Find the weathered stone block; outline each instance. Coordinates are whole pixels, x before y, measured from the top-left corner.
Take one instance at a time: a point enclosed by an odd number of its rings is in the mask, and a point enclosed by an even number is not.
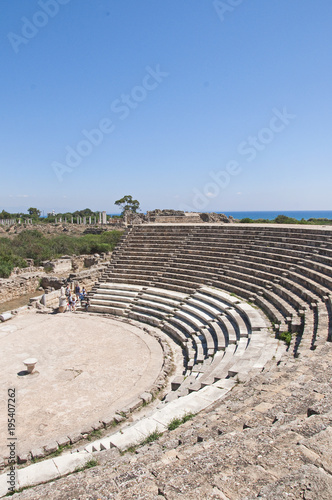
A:
[[[142,400],[139,398],[137,399],[132,403],[128,406],[130,412],[132,412],[136,410],[137,409],[142,406]]]
[[[123,422],[125,419],[125,417],[124,416],[117,413],[117,414],[114,415],[114,421],[117,423]]]
[[[27,462],[30,458],[28,454],[21,454],[17,456],[17,460],[18,464],[23,464]]]
[[[103,426],[108,427],[112,425],[115,417],[112,413],[111,415],[108,415],[102,418],[101,421],[103,425]]]
[[[31,449],[31,454],[33,459],[39,459],[44,457],[45,455],[45,450],[41,448],[37,448],[32,450]]]
[[[140,398],[141,398],[144,404],[147,404],[151,402],[152,400],[152,395],[150,393],[146,392],[142,393],[144,394],[141,394]]]
[[[56,452],[58,448],[58,443],[55,441],[48,443],[44,448],[46,454],[50,454]]]
[[[95,430],[99,430],[103,428],[104,427],[104,423],[101,421],[95,421],[94,423],[93,421],[92,428]]]
[[[81,440],[82,438],[82,434],[80,433],[76,433],[78,434],[71,434],[68,436],[70,440],[70,443],[73,444]]]

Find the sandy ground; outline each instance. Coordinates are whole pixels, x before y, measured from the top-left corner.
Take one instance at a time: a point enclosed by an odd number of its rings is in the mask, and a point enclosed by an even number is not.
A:
[[[110,319],[84,313],[44,314],[28,311],[5,323],[0,323],[0,343],[1,361],[0,384],[0,456],[6,456],[6,444],[8,439],[7,418],[8,389],[16,389],[16,413],[15,420],[18,454],[23,454],[33,449],[44,446],[60,437],[79,433],[93,423],[123,408],[153,384],[161,369],[163,360],[162,349],[156,340],[137,327]],[[26,375],[23,360],[30,357],[38,358],[35,374]]]

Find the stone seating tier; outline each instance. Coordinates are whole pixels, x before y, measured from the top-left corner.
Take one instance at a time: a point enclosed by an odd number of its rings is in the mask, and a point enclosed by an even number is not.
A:
[[[332,249],[332,243],[330,239],[326,239],[325,242],[318,241],[316,237],[312,236],[312,238],[305,236],[301,238],[290,235],[283,237],[278,237],[267,234],[265,235],[250,234],[247,230],[243,234],[233,231],[233,234],[218,234],[216,229],[201,235],[197,233],[189,237],[200,243],[206,243],[206,241],[219,244],[223,242],[224,243],[241,242],[245,236],[250,242],[254,242],[258,245],[261,245],[265,243],[267,237],[270,246],[276,246],[285,244],[285,239],[288,245],[302,246],[305,242],[305,246],[312,247],[318,249],[325,249],[328,251]]]
[[[228,249],[226,250],[230,251],[230,249]],[[151,258],[151,255],[150,256]],[[205,258],[206,258],[206,257],[205,256]],[[151,263],[151,260],[150,261]],[[322,277],[321,276],[321,278],[322,278]]]
[[[193,372],[196,377],[208,372],[211,364],[207,364],[207,360],[221,351],[225,351],[232,345],[245,351],[247,344],[251,342],[253,332],[266,329],[264,321],[258,313],[238,299],[228,296],[223,292],[205,287],[198,293],[187,295],[155,288],[130,285],[121,290],[121,284],[100,283],[97,289],[91,296],[91,312],[110,312],[111,314],[125,316],[160,328],[172,336],[183,348],[186,369],[189,373]],[[118,297],[125,299],[122,303],[123,308],[118,307]],[[160,300],[166,300],[167,305]],[[101,289],[105,293],[99,293]]]
[[[131,227],[120,245],[114,253],[110,267],[105,276],[105,281],[121,284],[129,283],[193,295],[198,290],[206,285],[229,291],[254,302],[266,312],[279,329],[290,329],[303,335],[304,327],[309,337],[314,334],[314,324],[311,331],[309,318],[316,306],[329,317],[330,313],[332,254],[332,242],[331,231],[319,228],[274,226],[266,227],[233,225],[221,226],[208,224],[195,226],[143,225]],[[207,306],[201,305],[200,309],[205,314],[215,312],[213,303]]]
[[[280,276],[285,273],[288,273],[289,279],[293,280],[297,283],[301,284],[304,289],[306,289],[305,293],[310,295],[310,287],[317,295],[322,296],[330,293],[330,288],[332,284],[332,279],[319,273],[298,265],[298,263],[290,264],[283,262],[269,260],[257,257],[253,257],[245,255],[241,255],[238,259],[241,259],[241,268],[255,269],[258,271],[268,272]],[[325,287],[325,282],[329,286]]]
[[[295,287],[295,292],[298,285],[300,294],[305,295],[305,300],[309,301],[308,297],[311,296],[311,301],[315,301],[314,294],[315,294],[322,298],[329,294],[332,286],[332,279],[329,277],[301,266],[296,263],[290,264],[274,260],[269,260],[257,257],[253,257],[242,253],[229,256],[229,253],[223,251],[218,259],[211,261],[211,258],[206,257],[201,254],[191,255],[177,259],[177,265],[182,264],[182,268],[189,267],[194,270],[201,270],[205,268],[203,264],[198,265],[193,263],[197,262],[197,259],[203,259],[208,269],[215,269],[215,272],[223,267],[224,264],[228,264],[232,261],[241,261],[235,265],[239,265],[246,273],[255,272],[269,273],[268,279],[273,279],[273,275],[280,278],[288,272],[288,277],[284,281]],[[294,281],[294,285],[292,285],[291,281]],[[311,290],[315,293],[313,294],[309,291]],[[222,263],[219,261],[222,257]]]
[[[300,266],[295,263],[290,264],[288,263],[278,261],[255,256],[241,255],[241,268],[246,269],[255,269],[260,270],[268,267],[269,271],[274,271],[277,277],[286,271],[290,274],[287,279],[294,280],[294,286],[299,288],[301,291],[301,286],[306,290],[304,294],[308,297],[310,293],[310,289],[316,294],[324,300],[327,296],[331,294],[332,280],[330,276],[325,276],[321,273],[312,270],[312,267],[308,268]],[[228,263],[232,258],[232,257],[221,255],[223,262]],[[193,255],[184,259],[188,262],[190,259],[194,260]],[[330,271],[325,269],[325,272],[330,273]],[[203,259],[202,254],[198,258]],[[240,259],[238,255],[235,258]],[[279,274],[278,273],[278,269],[280,269]]]
[[[252,293],[260,294],[266,298],[274,305],[276,309],[278,309],[285,318],[290,318],[297,315],[296,310],[278,294],[266,288],[266,283],[260,284],[256,284],[251,281],[244,279],[240,273],[229,272],[229,273],[221,276],[213,282],[213,285],[218,287],[227,289],[227,285],[233,285],[234,291],[238,289],[240,290],[244,289],[248,291],[248,297],[249,299]]]
[[[252,273],[245,268],[231,264],[224,266],[224,270],[220,272],[220,279],[224,279],[225,276],[229,276],[237,278],[254,285],[257,285],[263,289],[267,288],[267,284],[271,286],[274,292],[287,302],[295,311],[292,315],[296,314],[296,310],[301,310],[306,308],[306,304],[304,300],[302,300],[290,289],[293,284],[288,282],[289,288],[283,287],[282,280],[280,277],[277,278],[271,274],[271,279],[269,280],[266,273],[264,274],[260,272],[256,273],[254,270]],[[313,295],[312,301],[316,302],[319,299]],[[291,310],[288,305],[287,309]]]

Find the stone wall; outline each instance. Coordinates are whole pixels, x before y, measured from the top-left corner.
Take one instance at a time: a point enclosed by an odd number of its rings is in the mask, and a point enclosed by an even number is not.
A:
[[[78,236],[84,234],[101,234],[106,231],[121,230],[124,228],[124,221],[121,219],[116,219],[114,222],[108,223],[102,226],[91,226],[82,224],[58,223],[30,224],[17,224],[10,226],[0,226],[0,235],[11,238],[20,233],[27,230],[36,230],[46,236],[51,235],[66,234],[72,236]]]
[[[18,298],[24,295],[30,294],[38,289],[41,277],[44,273],[40,271],[33,272],[23,273],[16,275],[12,275],[9,279],[4,279],[0,278],[0,302],[1,304]]]
[[[190,216],[158,216],[150,220],[150,222],[161,223],[179,223],[177,224],[186,223],[193,223],[193,224],[202,222],[201,218],[198,216],[192,216],[188,215]]]
[[[41,286],[45,289],[49,289],[53,288],[56,290],[60,290],[61,287],[69,284],[72,291],[74,291],[76,284],[79,284],[80,288],[84,287],[88,290],[91,288],[104,272],[107,267],[107,263],[94,266],[87,270],[82,270],[75,273],[71,273],[66,276],[44,275],[41,279]]]
[[[45,271],[55,273],[66,273],[71,271],[72,269],[72,260],[71,258],[68,258],[64,259],[59,259],[51,261],[47,261],[43,263]]]
[[[173,210],[160,210],[158,209],[153,211],[149,211],[145,214],[135,214],[128,212],[125,214],[126,224],[135,225],[145,223],[166,223],[179,224],[184,223],[199,224],[203,222],[212,223],[233,223],[237,221],[231,216],[227,217],[225,214],[209,213],[204,213],[188,212]]]
[[[60,290],[56,290],[49,292],[41,293],[29,299],[29,306],[35,306],[36,308],[40,308],[40,304],[48,308],[57,308],[59,305]]]
[[[108,264],[111,256],[111,252],[102,254],[86,255],[65,258],[52,261],[47,261],[46,269],[52,269],[56,271],[46,273],[43,267],[35,267],[31,266],[23,269],[15,268],[9,279],[0,278],[0,304],[20,298],[26,295],[30,295],[36,292],[36,295],[46,289],[50,290],[53,289],[57,290],[69,283],[73,290],[77,281],[82,289],[83,285],[87,290],[91,288],[104,271]]]

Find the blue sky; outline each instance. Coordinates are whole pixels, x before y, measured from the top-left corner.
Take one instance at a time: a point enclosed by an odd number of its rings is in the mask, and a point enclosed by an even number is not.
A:
[[[45,211],[63,211],[87,208],[117,212],[114,201],[128,193],[139,200],[143,211],[158,208],[168,208],[206,211],[331,209],[332,159],[331,146],[332,105],[331,94],[332,2],[304,0],[139,0],[36,0],[22,1],[2,0],[0,21],[1,93],[1,185],[0,210],[25,211],[32,206]]]

